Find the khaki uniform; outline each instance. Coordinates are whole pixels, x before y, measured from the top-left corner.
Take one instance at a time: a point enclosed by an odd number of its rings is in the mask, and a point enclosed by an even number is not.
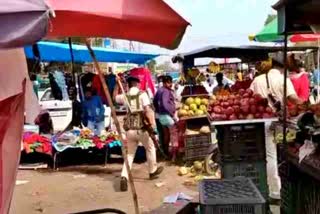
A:
[[[137,130],[133,129],[135,130],[130,130],[126,131],[127,147],[127,153],[129,165],[131,170],[132,165],[135,155],[138,144],[141,142],[145,148],[146,152],[147,159],[149,171],[149,173],[153,173],[157,170],[156,151],[154,144],[147,131],[141,130]],[[129,89],[128,96],[135,96],[139,95],[139,102],[131,102],[130,107],[132,112],[143,111],[144,107],[152,105],[147,93],[140,93],[140,91],[137,87],[133,87]],[[125,95],[117,95],[116,98],[116,102],[120,104],[125,104]],[[123,165],[121,176],[128,178],[128,173],[126,169],[125,165]]]

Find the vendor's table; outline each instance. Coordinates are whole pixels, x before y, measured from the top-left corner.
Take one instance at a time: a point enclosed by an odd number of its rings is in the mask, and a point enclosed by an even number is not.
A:
[[[294,153],[295,149],[289,148],[285,151],[285,161],[280,165],[279,169],[279,173],[281,177],[282,182],[281,197],[281,213],[288,214],[298,214],[302,213],[307,214],[316,213],[320,213],[320,158],[316,155],[312,155],[307,157],[299,163],[298,153]]]
[[[278,119],[276,118],[269,118],[267,119],[254,119],[238,120],[222,121],[215,121],[211,122],[211,126],[225,125],[229,125],[244,124],[262,123],[273,122],[278,121]]]
[[[93,143],[92,146],[88,147],[83,147],[76,145],[66,145],[62,146],[56,143],[54,143],[52,144],[54,149],[53,158],[53,168],[54,170],[58,169],[58,158],[60,154],[67,150],[74,149],[78,149],[87,150],[95,148],[97,148]],[[102,147],[97,149],[105,149],[105,160],[104,164],[106,165],[108,160],[108,155],[110,148],[110,143],[108,144],[106,144]],[[115,141],[113,142],[117,142],[119,141]]]

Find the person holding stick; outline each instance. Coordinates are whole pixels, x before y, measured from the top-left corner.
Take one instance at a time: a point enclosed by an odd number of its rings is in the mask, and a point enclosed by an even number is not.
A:
[[[145,148],[146,152],[147,160],[149,168],[149,179],[153,180],[157,178],[162,172],[164,168],[161,166],[158,167],[156,157],[156,150],[155,146],[150,137],[149,132],[145,128],[145,120],[147,120],[147,123],[151,126],[154,131],[154,134],[158,134],[157,133],[155,118],[154,113],[151,107],[151,103],[149,98],[146,92],[141,91],[139,88],[139,79],[135,77],[130,76],[127,80],[129,88],[128,92],[125,94],[119,94],[119,88],[122,88],[118,80],[115,90],[114,96],[114,100],[119,104],[124,104],[128,107],[128,112],[124,120],[124,129],[126,132],[127,147],[127,151],[128,161],[131,169],[137,147],[140,141]],[[127,191],[128,187],[127,185],[128,175],[127,168],[123,166],[121,177],[120,187],[121,191]]]

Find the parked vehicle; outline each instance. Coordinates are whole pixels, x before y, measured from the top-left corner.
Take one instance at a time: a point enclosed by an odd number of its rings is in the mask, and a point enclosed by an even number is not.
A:
[[[39,103],[42,109],[44,109],[48,110],[52,120],[53,121],[54,131],[60,131],[65,129],[70,123],[72,119],[72,101],[70,100],[55,100],[55,99],[52,94],[50,88],[47,88],[43,93],[39,93]],[[105,127],[109,127],[111,123],[111,110],[110,108],[105,106]]]

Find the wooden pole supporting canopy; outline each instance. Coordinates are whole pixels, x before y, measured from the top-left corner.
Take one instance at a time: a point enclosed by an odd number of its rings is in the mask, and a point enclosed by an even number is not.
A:
[[[85,42],[91,56],[93,60],[95,68],[97,69],[100,80],[109,105],[111,109],[111,111],[112,117],[116,127],[117,131],[119,134],[120,140],[122,143],[122,153],[126,169],[127,169],[128,175],[128,179],[131,189],[133,199],[135,208],[135,213],[138,214],[140,213],[139,208],[137,195],[136,190],[134,184],[133,178],[128,161],[127,154],[127,148],[124,140],[121,133],[121,129],[119,121],[118,121],[115,109],[108,87],[106,83],[102,72],[99,65],[92,48],[89,40],[86,40]]]

